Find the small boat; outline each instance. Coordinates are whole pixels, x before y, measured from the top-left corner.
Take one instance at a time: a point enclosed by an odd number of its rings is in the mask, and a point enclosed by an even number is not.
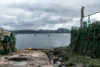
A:
[[[34,33],[34,37],[35,36],[38,34]]]
[[[50,37],[50,34],[48,34],[48,37]]]

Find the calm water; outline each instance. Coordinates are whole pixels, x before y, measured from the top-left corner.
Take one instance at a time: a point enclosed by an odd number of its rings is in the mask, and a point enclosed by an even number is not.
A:
[[[70,34],[66,34],[68,33],[64,34],[66,33],[62,34],[20,34],[16,35],[16,47],[19,48],[52,48],[56,47],[65,46],[70,44]]]

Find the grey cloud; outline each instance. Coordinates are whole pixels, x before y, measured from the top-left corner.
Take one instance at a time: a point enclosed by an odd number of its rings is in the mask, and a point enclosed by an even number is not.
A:
[[[66,6],[66,7],[61,6],[63,5],[56,4],[52,4],[52,3],[48,5],[47,4],[45,5],[40,4],[42,3],[36,4],[32,4],[28,3],[28,4],[21,3],[19,4],[12,4],[7,6],[7,7],[12,8],[17,8],[24,9],[26,11],[32,11],[30,12],[39,11],[43,12],[41,11],[51,13],[59,15],[72,16],[80,16],[76,13],[78,13],[77,8],[76,10],[71,7]]]
[[[100,1],[98,0],[90,0],[92,1],[86,0],[76,0],[78,1],[70,0],[71,1],[67,0],[38,0],[40,1],[35,0],[33,0],[37,2],[36,3],[31,0],[30,1],[26,0],[25,1],[24,3],[24,0],[21,0],[23,1],[17,0],[20,2],[13,2],[6,4],[2,5],[0,9],[0,15],[4,15],[2,16],[0,16],[0,24],[1,22],[0,26],[6,27],[10,29],[10,28],[17,29],[37,29],[41,28],[46,29],[46,28],[49,29],[50,27],[53,28],[57,28],[61,27],[70,28],[72,26],[79,26],[79,20],[77,21],[72,19],[76,18],[75,19],[80,17],[80,7],[83,5],[87,6],[86,7],[86,11],[85,9],[86,15],[92,13],[96,10],[99,10],[100,7],[97,6],[100,6]]]

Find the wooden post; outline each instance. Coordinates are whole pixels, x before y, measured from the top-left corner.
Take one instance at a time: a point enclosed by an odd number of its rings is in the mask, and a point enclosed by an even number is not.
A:
[[[84,14],[84,8],[86,7],[82,6],[81,9],[81,13],[80,24],[81,29],[83,27],[83,23],[81,22],[83,22]]]
[[[90,14],[89,16],[88,14],[88,24],[91,24]]]

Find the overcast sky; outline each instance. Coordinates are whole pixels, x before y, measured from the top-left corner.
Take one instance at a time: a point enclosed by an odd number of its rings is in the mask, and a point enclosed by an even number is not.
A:
[[[0,27],[2,27],[9,30],[13,30],[28,29],[52,29],[52,30],[60,28],[65,28],[69,29],[73,26],[79,26],[80,10],[81,6],[85,6],[86,7],[85,10],[85,15],[87,15],[95,12],[100,10],[100,0],[0,0]],[[98,18],[99,20],[99,17]]]

